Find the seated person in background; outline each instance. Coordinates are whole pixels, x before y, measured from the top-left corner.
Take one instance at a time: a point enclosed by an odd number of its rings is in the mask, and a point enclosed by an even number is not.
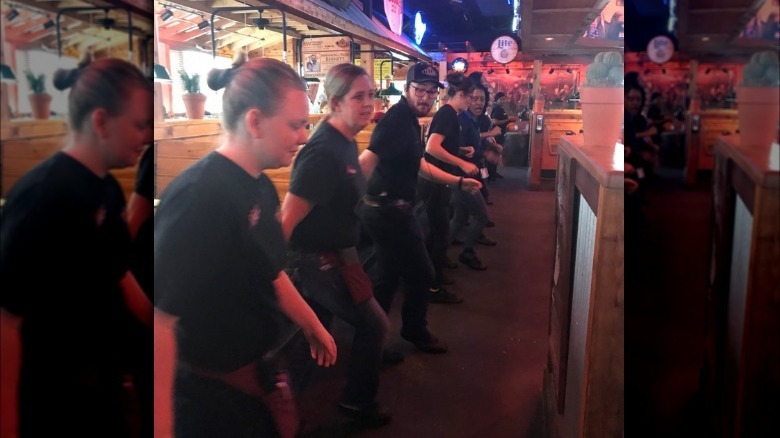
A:
[[[638,179],[642,179],[653,169],[659,148],[650,138],[659,132],[655,126],[651,126],[640,111],[644,104],[645,98],[644,90],[637,84],[626,81],[625,85],[624,98],[624,127],[625,145],[629,150],[626,161],[637,169]]]
[[[515,122],[519,119],[515,116],[509,116],[503,107],[506,103],[506,95],[502,92],[498,92],[495,97],[495,102],[490,116],[494,125],[499,127],[502,133],[494,137],[497,144],[503,146],[508,124],[511,122]],[[490,180],[504,177],[497,172],[497,165],[492,165],[488,167]]]

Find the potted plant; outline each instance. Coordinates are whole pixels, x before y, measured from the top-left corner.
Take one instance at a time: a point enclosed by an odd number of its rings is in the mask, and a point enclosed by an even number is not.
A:
[[[46,91],[45,86],[45,76],[42,74],[36,77],[30,70],[26,70],[25,73],[27,79],[32,93],[29,95],[29,99],[32,110],[33,118],[44,120],[49,119],[50,113],[50,106],[52,98]]]
[[[779,70],[780,64],[777,53],[773,51],[766,51],[753,54],[748,64],[745,65],[743,72],[743,82],[737,89],[738,116],[741,142],[742,147],[767,146],[777,140],[778,130],[778,120],[780,116],[780,74]]]
[[[182,80],[185,93],[183,99],[187,116],[190,119],[203,119],[205,114],[205,107],[206,95],[200,93],[200,78],[198,74],[189,75],[185,70],[180,70],[179,74]]]
[[[624,74],[623,55],[619,52],[613,51],[611,52],[602,52],[597,55],[593,64],[589,65],[586,71],[586,81],[580,88],[580,98],[583,121],[583,134],[585,146],[612,147],[619,140],[621,123],[624,113],[624,94],[623,90]]]

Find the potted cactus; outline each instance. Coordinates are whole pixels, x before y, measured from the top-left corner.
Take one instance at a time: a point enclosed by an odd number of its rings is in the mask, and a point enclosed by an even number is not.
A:
[[[29,97],[32,113],[34,118],[44,120],[49,119],[50,113],[50,108],[52,97],[46,92],[45,83],[45,75],[41,74],[42,75],[35,76],[30,70],[26,70],[25,75],[28,81],[30,87],[31,93]]]
[[[623,91],[624,73],[623,56],[621,52],[611,51],[597,54],[594,63],[588,66],[586,73],[586,81],[580,88],[580,95],[583,119],[583,128],[584,142],[585,146],[612,147],[618,141],[620,133],[620,127],[623,116],[624,93]]]
[[[757,146],[769,146],[772,142],[777,140],[780,115],[780,66],[777,53],[772,51],[754,53],[749,62],[743,69],[743,82],[737,89],[738,118],[742,146],[750,147]]]
[[[185,70],[180,70],[179,75],[182,80],[185,93],[182,98],[184,102],[186,112],[188,119],[203,119],[205,114],[205,106],[206,96],[200,92],[200,79],[199,74],[190,75]]]

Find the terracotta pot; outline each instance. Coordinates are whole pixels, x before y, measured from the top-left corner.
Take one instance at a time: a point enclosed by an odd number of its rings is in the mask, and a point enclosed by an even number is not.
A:
[[[205,115],[205,102],[207,96],[201,93],[189,93],[183,95],[183,99],[185,106],[187,117],[190,119],[203,119]]]
[[[591,147],[614,147],[615,143],[619,141],[621,125],[624,114],[624,87],[580,87],[580,94],[583,122],[583,129],[584,145]]]
[[[29,94],[29,99],[32,111],[33,117],[36,119],[45,120],[49,119],[50,115],[50,107],[52,98],[50,94],[45,93],[35,94]]]
[[[738,116],[741,142],[741,146],[767,146],[778,139],[778,122],[780,118],[780,90],[776,87],[737,87]]]

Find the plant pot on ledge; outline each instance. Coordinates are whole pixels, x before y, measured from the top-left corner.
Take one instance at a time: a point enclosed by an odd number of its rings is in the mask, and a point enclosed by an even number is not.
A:
[[[48,120],[52,111],[50,111],[52,96],[46,93],[34,93],[29,95],[29,99],[32,111],[32,114],[35,119],[44,120]]]
[[[762,146],[769,146],[772,142],[777,140],[778,134],[778,122],[780,118],[780,90],[776,87],[747,87],[743,86],[737,88],[738,119],[742,146],[747,147]]]
[[[182,98],[185,106],[186,114],[189,119],[203,119],[205,115],[205,102],[207,96],[201,93],[187,93],[189,94],[184,94]]]
[[[583,87],[580,90],[583,125],[583,138],[585,146],[608,147],[613,147],[615,143],[619,141],[621,124],[624,114],[624,89],[613,87]]]
[[[185,93],[183,96],[183,100],[187,116],[190,119],[203,119],[205,115],[205,107],[206,95],[200,93],[200,78],[198,73],[191,75],[180,69],[179,74],[182,81]]]

